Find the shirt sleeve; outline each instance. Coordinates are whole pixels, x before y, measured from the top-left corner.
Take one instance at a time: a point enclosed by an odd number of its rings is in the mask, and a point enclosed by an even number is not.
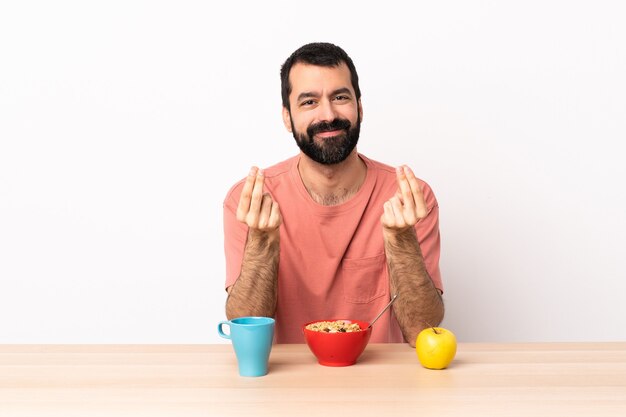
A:
[[[440,242],[439,219],[439,206],[433,191],[427,183],[423,182],[422,185],[424,198],[429,211],[426,217],[420,220],[416,223],[415,228],[418,239],[424,260],[426,268],[436,288],[443,292],[443,286],[439,264],[440,258]]]
[[[244,251],[247,238],[248,228],[245,224],[237,220],[236,213],[239,197],[242,187],[241,182],[234,186],[229,192],[226,197],[223,204],[224,246],[226,266],[225,267],[226,272],[225,289],[234,284],[240,274]]]

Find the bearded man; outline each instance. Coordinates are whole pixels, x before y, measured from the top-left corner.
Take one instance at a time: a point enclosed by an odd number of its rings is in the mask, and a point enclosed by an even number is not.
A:
[[[407,166],[392,167],[368,158],[356,151],[363,114],[357,71],[352,60],[342,48],[329,43],[310,43],[296,50],[281,66],[282,116],[285,127],[292,134],[300,150],[299,154],[265,169],[252,167],[247,177],[236,183],[228,192],[224,201],[224,234],[226,265],[226,317],[257,316],[275,317],[275,343],[303,343],[302,325],[311,321],[333,318],[344,318],[369,321],[383,309],[393,295],[397,295],[396,302],[376,322],[370,339],[371,343],[406,342],[414,348],[417,334],[426,327],[438,325],[443,318],[442,281],[439,267],[440,239],[437,201],[431,188]]]

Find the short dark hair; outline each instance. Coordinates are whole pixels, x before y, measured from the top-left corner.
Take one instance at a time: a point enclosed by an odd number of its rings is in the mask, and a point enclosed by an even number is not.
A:
[[[310,43],[301,47],[291,54],[283,64],[280,71],[281,83],[282,105],[290,111],[289,96],[292,90],[292,87],[289,80],[289,74],[292,67],[297,63],[328,67],[338,67],[342,62],[346,64],[350,70],[352,86],[355,92],[357,102],[360,98],[361,94],[358,82],[358,75],[356,69],[352,60],[344,50],[338,46],[330,43]]]

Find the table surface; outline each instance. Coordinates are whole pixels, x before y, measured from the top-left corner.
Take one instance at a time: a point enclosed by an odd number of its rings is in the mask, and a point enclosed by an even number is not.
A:
[[[420,366],[414,350],[405,344],[370,344],[356,364],[348,367],[335,368],[318,365],[306,345],[275,345],[270,356],[270,373],[262,378],[239,377],[235,357],[231,345],[0,345],[0,416],[64,416],[354,416],[626,416],[626,342],[609,343],[460,344],[454,363],[446,370],[429,370]]]

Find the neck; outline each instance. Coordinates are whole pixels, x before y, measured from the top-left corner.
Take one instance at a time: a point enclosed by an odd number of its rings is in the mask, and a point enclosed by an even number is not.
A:
[[[299,173],[305,187],[312,198],[319,204],[328,206],[340,204],[347,201],[355,195],[365,180],[367,169],[364,162],[360,159],[355,149],[346,159],[340,163],[332,165],[324,165],[314,161],[302,153],[298,165]]]

